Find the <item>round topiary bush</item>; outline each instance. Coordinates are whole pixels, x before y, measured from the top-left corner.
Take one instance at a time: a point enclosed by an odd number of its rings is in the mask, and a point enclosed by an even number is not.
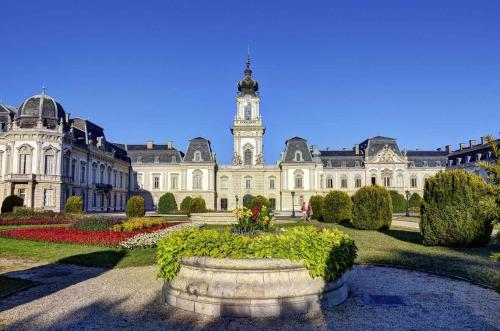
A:
[[[180,205],[180,210],[186,213],[189,213],[190,208],[192,199],[190,196],[186,196],[182,201]]]
[[[70,196],[67,200],[64,208],[64,212],[70,214],[79,214],[83,213],[83,199],[79,196]]]
[[[335,190],[328,193],[324,198],[324,202],[322,210],[322,217],[324,222],[333,223],[339,223],[343,221],[347,221],[351,220],[352,216],[352,207],[353,207],[351,199],[347,193]],[[313,212],[314,215],[314,209]]]
[[[393,213],[405,213],[406,211],[406,200],[404,196],[396,191],[389,191],[391,198],[392,203]]]
[[[392,206],[390,194],[384,187],[374,185],[370,186],[366,186],[358,190],[354,195],[352,200],[354,205],[353,210],[352,224],[355,228],[359,229],[378,230],[390,227],[392,219]]]
[[[256,208],[261,209],[262,206],[270,207],[270,200],[265,197],[261,195],[258,195],[252,198],[250,206],[252,210]]]
[[[127,217],[131,218],[132,217],[143,217],[145,214],[145,204],[143,196],[135,195],[129,199],[127,203],[125,212]]]
[[[189,212],[190,214],[195,213],[202,213],[207,212],[206,204],[204,199],[201,197],[194,197],[196,198],[192,198]]]
[[[322,220],[322,214],[324,206],[324,197],[320,195],[315,195],[310,197],[309,204],[311,205],[313,212],[312,217],[313,219]]]
[[[1,213],[6,213],[14,211],[14,207],[22,207],[24,203],[23,199],[18,196],[14,195],[11,195],[6,197],[3,201],[1,209]]]
[[[177,204],[175,198],[173,194],[169,192],[166,193],[160,197],[158,205],[158,213],[165,214],[167,214],[177,210]]]
[[[428,180],[425,186],[424,195],[424,203],[421,216],[420,229],[425,245],[464,246],[477,246],[484,245],[489,242],[492,230],[491,217],[480,208],[482,200],[487,194],[488,186],[482,178],[474,174],[458,170],[439,173]]]
[[[247,208],[251,208],[251,204],[253,199],[253,196],[249,194],[247,194],[243,196],[243,206]]]
[[[423,198],[416,192],[412,194],[409,200],[409,207],[412,208],[416,208],[420,209],[420,208],[423,203]]]

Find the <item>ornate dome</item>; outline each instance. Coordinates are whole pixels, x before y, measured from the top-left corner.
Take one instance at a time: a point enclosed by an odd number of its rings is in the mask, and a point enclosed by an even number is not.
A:
[[[245,78],[238,82],[238,90],[242,96],[245,95],[249,94],[254,96],[258,90],[259,86],[257,81],[252,79],[251,77],[252,71],[250,67],[250,59],[248,55],[247,59],[245,72]]]
[[[36,126],[40,119],[45,127],[52,129],[56,128],[60,120],[65,118],[65,112],[62,106],[54,99],[46,94],[42,90],[42,94],[32,96],[25,100],[20,106],[18,112],[19,126],[22,127],[27,128]]]

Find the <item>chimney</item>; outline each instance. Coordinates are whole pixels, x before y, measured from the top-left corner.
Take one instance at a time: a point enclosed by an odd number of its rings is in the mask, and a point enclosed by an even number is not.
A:
[[[481,139],[481,144],[485,144],[486,142],[486,137],[482,136]]]
[[[330,147],[326,147],[326,151],[329,151],[330,149]]]
[[[66,123],[69,123],[70,117],[70,113],[65,113],[65,119]]]
[[[464,143],[460,143],[459,146],[460,151],[461,150],[466,148],[466,144]]]
[[[446,145],[445,148],[446,152],[451,153],[452,151],[452,146],[450,145]]]
[[[355,147],[355,154],[358,155],[360,154],[360,148],[359,144],[356,144]]]
[[[343,147],[343,151],[348,151],[349,149],[350,148]]]
[[[437,148],[437,151],[442,151],[442,150],[441,146],[440,148]]]
[[[152,140],[148,140],[147,143],[147,149],[153,149],[153,142]]]
[[[167,147],[168,149],[172,149],[173,147],[173,141],[171,140],[170,139],[167,143]]]
[[[469,147],[472,147],[476,145],[477,143],[477,141],[475,140],[469,140]]]

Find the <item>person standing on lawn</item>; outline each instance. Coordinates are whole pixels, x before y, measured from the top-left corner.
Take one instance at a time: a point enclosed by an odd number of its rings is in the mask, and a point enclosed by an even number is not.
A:
[[[307,221],[307,207],[305,203],[306,202],[302,202],[301,209],[302,215],[302,219],[303,221]]]
[[[307,209],[307,221],[311,221],[313,213],[313,209],[311,204],[309,202]]]

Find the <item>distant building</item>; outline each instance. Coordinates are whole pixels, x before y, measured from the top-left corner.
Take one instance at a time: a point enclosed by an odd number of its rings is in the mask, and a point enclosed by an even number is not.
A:
[[[475,173],[481,176],[485,179],[487,179],[487,174],[484,169],[478,166],[478,162],[492,163],[496,161],[493,158],[491,146],[485,142],[485,137],[481,137],[479,144],[476,140],[469,140],[469,144],[459,143],[459,149],[451,152],[451,146],[448,147],[450,154],[448,157],[447,169],[463,169],[467,171]],[[500,144],[500,139],[496,139],[497,144]]]

